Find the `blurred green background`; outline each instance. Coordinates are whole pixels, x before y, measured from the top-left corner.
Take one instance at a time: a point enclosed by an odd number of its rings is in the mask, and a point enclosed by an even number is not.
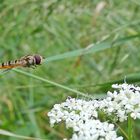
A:
[[[65,128],[63,124],[52,128],[49,125],[49,120],[46,113],[52,108],[54,104],[63,102],[68,96],[86,98],[75,93],[46,82],[45,79],[58,83],[71,89],[74,89],[95,97],[103,97],[107,90],[111,89],[111,83],[123,82],[125,80],[129,83],[135,83],[139,84],[140,80],[140,64],[139,66],[140,57],[140,1],[136,0],[124,1],[119,0],[115,1],[111,0],[105,0],[103,1],[95,0],[20,0],[0,0],[0,61],[3,62],[16,59],[28,54],[40,54],[46,58],[45,62],[40,66],[35,69],[21,68],[19,73],[15,70],[5,73],[1,73],[0,78],[0,128],[19,135],[43,138],[50,140],[58,140],[66,137],[70,137],[70,133]],[[0,140],[17,140],[20,138],[11,137],[0,135]],[[138,122],[136,126],[135,124],[136,139],[139,139],[140,135],[139,131],[140,127]],[[93,49],[89,54],[84,54],[86,48],[88,49],[90,44],[94,44]],[[98,44],[103,50],[95,51],[94,48],[98,48]],[[41,77],[44,81],[35,78],[33,75]],[[81,53],[74,53],[81,48],[83,56]],[[66,53],[65,57],[62,56]],[[108,49],[105,48],[107,45]]]

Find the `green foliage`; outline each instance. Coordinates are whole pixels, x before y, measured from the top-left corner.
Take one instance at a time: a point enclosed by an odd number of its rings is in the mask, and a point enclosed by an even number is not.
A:
[[[97,98],[104,96],[104,93],[109,89],[112,83],[128,81],[130,83],[135,83],[139,84],[140,80],[140,67],[139,63],[140,57],[140,25],[140,11],[138,0],[132,1],[111,1],[113,0],[104,1],[105,6],[98,12],[97,8],[101,1],[95,0],[88,0],[84,1],[78,0],[64,1],[66,0],[22,0],[18,1],[14,0],[0,0],[0,50],[1,62],[16,59],[28,54],[40,54],[46,58],[43,64],[35,69],[27,69],[23,68],[14,70],[9,72],[1,73],[0,92],[0,123],[1,129],[9,131],[18,135],[30,137],[44,138],[50,140],[56,140],[64,138],[70,135],[65,129],[63,125],[60,127],[55,129],[50,127],[47,112],[51,109],[53,105],[60,102],[69,96],[75,97],[80,96],[83,98],[80,93]],[[0,139],[14,140],[17,138],[1,135]],[[138,131],[134,139],[138,140],[140,136]]]

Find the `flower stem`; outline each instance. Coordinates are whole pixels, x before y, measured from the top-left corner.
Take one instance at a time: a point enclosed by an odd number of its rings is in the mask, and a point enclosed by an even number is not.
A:
[[[133,140],[133,121],[130,115],[128,117],[128,140]]]

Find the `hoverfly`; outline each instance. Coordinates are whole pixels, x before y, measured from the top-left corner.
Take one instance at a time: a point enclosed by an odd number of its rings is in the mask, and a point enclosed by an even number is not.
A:
[[[36,66],[41,64],[43,59],[45,59],[40,55],[36,54],[34,55],[29,55],[22,57],[19,59],[12,61],[10,61],[2,63],[1,62],[0,69],[10,69],[18,67],[28,67],[35,68]]]

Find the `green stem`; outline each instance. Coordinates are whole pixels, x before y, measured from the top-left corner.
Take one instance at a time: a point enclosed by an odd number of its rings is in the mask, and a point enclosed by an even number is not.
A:
[[[121,128],[121,126],[119,124],[115,123],[115,124],[123,135],[125,136],[127,140],[129,139],[128,135],[127,134],[124,130],[125,129]]]
[[[133,121],[130,115],[128,117],[128,140],[133,140]]]

